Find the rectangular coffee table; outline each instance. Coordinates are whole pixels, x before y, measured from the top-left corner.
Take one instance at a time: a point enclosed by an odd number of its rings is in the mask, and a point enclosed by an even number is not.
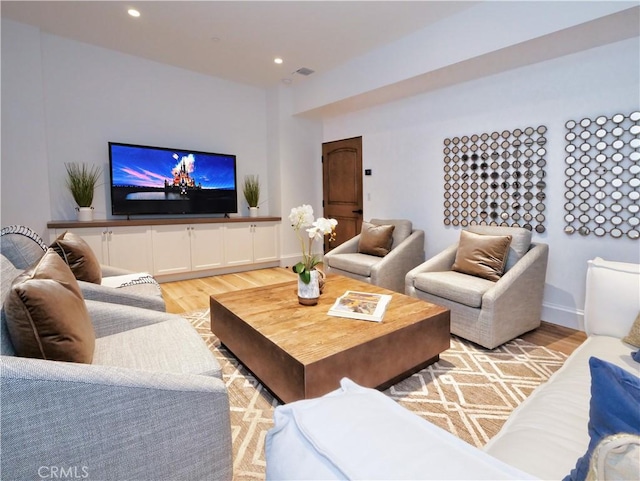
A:
[[[314,306],[302,306],[297,301],[297,281],[215,295],[210,298],[212,331],[229,350],[278,398],[284,403],[320,396],[338,388],[340,379],[346,377],[363,386],[383,389],[438,360],[439,354],[450,347],[450,313],[448,309],[411,297],[341,276],[329,275],[318,304]],[[381,323],[328,316],[327,312],[337,298],[348,290],[388,294],[393,296]]]

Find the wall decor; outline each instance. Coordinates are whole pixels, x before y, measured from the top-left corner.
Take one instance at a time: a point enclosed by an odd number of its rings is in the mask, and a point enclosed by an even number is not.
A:
[[[609,117],[602,115],[592,119],[570,120],[565,123],[566,130],[565,205],[565,225],[564,232],[569,235],[578,234],[584,236],[593,235],[601,237],[607,235],[617,238],[625,236],[631,239],[640,239],[640,112],[635,111],[628,115],[618,114]]]
[[[541,233],[545,231],[546,163],[546,127],[542,125],[537,127],[529,127],[449,138],[444,139],[444,225],[464,226],[478,224],[502,226],[522,227]]]

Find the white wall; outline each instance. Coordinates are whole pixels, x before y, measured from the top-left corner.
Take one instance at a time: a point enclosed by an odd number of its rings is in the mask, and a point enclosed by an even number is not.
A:
[[[301,257],[301,249],[298,237],[290,226],[288,216],[292,208],[304,204],[312,205],[316,218],[322,216],[322,166],[321,162],[322,148],[322,123],[317,120],[311,120],[293,116],[292,90],[288,87],[280,86],[268,91],[270,141],[274,142],[270,150],[278,161],[273,163],[274,177],[278,177],[279,195],[279,214],[282,218],[281,237],[281,265],[290,266],[298,262]],[[322,247],[319,243],[315,247],[317,251],[322,252]]]
[[[637,240],[571,236],[564,234],[564,125],[567,120],[630,112],[639,109],[640,51],[638,38],[605,46],[384,105],[324,120],[324,142],[361,135],[363,139],[363,168],[373,169],[373,176],[364,177],[365,209],[364,218],[408,218],[426,232],[426,256],[430,257],[458,239],[459,229],[443,225],[443,139],[450,137],[542,125],[547,125],[547,230],[543,235],[535,234],[533,239],[551,245],[544,302],[543,320],[579,328],[584,300],[584,284],[587,260],[599,256],[613,260],[640,262],[640,245]]]
[[[113,141],[236,154],[239,183],[246,174],[259,174],[267,202],[261,205],[261,214],[269,214],[267,162],[266,90],[219,79],[43,33],[36,29],[2,19],[2,78],[3,92],[2,117],[3,131],[2,158],[3,180],[2,204],[3,226],[9,221],[28,224],[41,231],[48,220],[75,219],[75,205],[65,186],[64,162],[89,162],[103,167],[103,185],[98,189],[94,202],[96,218],[111,218],[108,188],[108,141]],[[25,197],[25,184],[15,183],[16,178],[28,183],[28,191],[35,193],[23,202],[13,202],[13,196]],[[247,215],[244,197],[239,193],[240,213]],[[12,159],[21,159],[18,165],[11,163]],[[46,142],[39,141],[43,133]]]
[[[1,205],[0,220],[3,226],[22,224],[28,219],[30,225],[41,235],[46,237],[46,222],[50,220],[48,172],[43,95],[43,85],[39,36],[37,29],[20,24],[2,20],[2,72],[1,77],[2,111],[2,137],[0,175],[1,181]]]

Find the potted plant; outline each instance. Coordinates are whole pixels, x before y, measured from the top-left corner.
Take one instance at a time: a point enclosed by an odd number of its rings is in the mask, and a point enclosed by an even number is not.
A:
[[[96,185],[97,186],[101,173],[100,167],[95,165],[91,166],[84,163],[65,163],[67,175],[67,185],[77,205],[78,217],[78,221],[91,221],[93,218],[93,209],[92,204]]]
[[[243,191],[244,195],[249,207],[249,217],[257,217],[258,213],[258,206],[260,195],[260,185],[258,176],[254,175],[246,175],[244,179]]]

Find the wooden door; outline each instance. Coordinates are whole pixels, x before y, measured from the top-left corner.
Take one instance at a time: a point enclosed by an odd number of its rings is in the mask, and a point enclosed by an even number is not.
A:
[[[323,143],[323,196],[324,218],[335,218],[338,222],[336,230],[336,238],[332,243],[325,237],[325,253],[336,247],[360,233],[363,215],[362,159],[362,137],[358,137],[331,142]]]

